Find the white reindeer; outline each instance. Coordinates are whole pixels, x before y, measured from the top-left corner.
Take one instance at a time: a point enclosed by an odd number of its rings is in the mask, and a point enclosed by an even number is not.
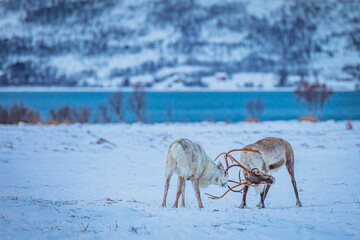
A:
[[[264,202],[271,185],[276,180],[270,176],[285,164],[290,175],[296,198],[296,203],[299,207],[303,206],[299,199],[298,192],[294,175],[294,154],[291,145],[286,141],[280,138],[269,137],[260,140],[253,144],[246,145],[246,148],[257,150],[259,150],[261,154],[255,152],[247,151],[241,153],[240,163],[250,170],[255,169],[249,173],[244,173],[245,179],[253,184],[260,184],[256,188],[257,192],[260,192],[260,201],[257,206],[260,208],[265,208]],[[242,202],[239,208],[246,208],[246,195],[249,187],[247,185],[244,189]]]
[[[166,163],[166,169],[165,173],[166,177],[164,194],[162,207],[166,207],[166,201],[171,177],[174,172],[178,175],[178,188],[173,208],[177,208],[180,195],[182,195],[182,202],[181,206],[185,208],[185,180],[191,180],[195,193],[198,202],[199,208],[204,208],[201,199],[199,186],[204,188],[212,184],[218,185],[222,187],[227,187],[228,183],[228,175],[220,162],[217,166],[205,152],[201,146],[187,139],[178,139],[171,144],[169,148]]]

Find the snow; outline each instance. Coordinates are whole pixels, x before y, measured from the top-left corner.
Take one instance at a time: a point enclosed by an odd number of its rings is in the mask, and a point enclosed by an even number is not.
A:
[[[216,43],[221,44],[228,43],[232,43],[236,44],[242,41],[246,38],[248,33],[241,33],[233,32],[223,29],[216,29],[216,30],[210,27],[205,29],[204,29],[202,33],[203,34],[202,38],[207,40],[211,43]]]
[[[239,239],[359,239],[360,201],[360,121],[353,121],[353,130],[346,130],[346,121],[331,121],[316,123],[292,121],[277,121],[256,123],[220,123],[120,124],[26,125],[0,125],[0,239],[65,239]],[[256,209],[259,198],[252,189],[248,194],[247,209],[239,209],[242,194],[232,193],[219,200],[209,200],[203,192],[219,195],[226,190],[215,185],[201,191],[205,209],[198,209],[191,183],[186,184],[186,208],[172,209],[176,188],[176,176],[171,180],[167,209],[160,208],[163,194],[165,161],[168,147],[176,138],[184,137],[194,140],[202,145],[210,157],[214,158],[221,152],[240,147],[268,136],[284,138],[292,144],[295,154],[295,174],[303,207],[297,207],[290,179],[285,168],[274,174],[277,180],[270,190],[263,209]],[[231,178],[235,180],[236,170],[231,173]]]
[[[20,27],[21,25],[19,19],[21,16],[21,14],[17,13],[9,13],[3,12],[5,13],[1,13],[0,20],[0,30],[2,34],[2,37],[7,37],[19,35],[23,32],[20,31]]]
[[[61,68],[66,74],[72,74],[77,73],[83,71],[87,69],[86,66],[87,65],[83,59],[79,56],[76,56],[72,54],[68,54],[70,55],[65,55],[54,58],[52,58],[51,63],[53,66],[57,66]]]
[[[249,13],[260,18],[264,17],[268,17],[270,16],[272,12],[274,12],[279,9],[280,9],[283,4],[284,6],[284,1],[276,0],[248,0],[247,3],[247,9]]]
[[[238,74],[233,74],[231,78],[225,81],[221,81],[214,76],[208,77],[204,79],[204,82],[212,87],[210,88],[226,91],[230,89],[235,89],[244,90],[248,89],[263,90],[275,90],[276,88],[275,86],[277,82],[277,75],[270,73],[264,74],[266,73],[236,73]],[[253,87],[246,87],[246,84],[251,84]]]
[[[205,70],[204,71],[208,70],[208,69],[204,67],[200,67],[196,66],[197,67],[186,65],[182,65],[184,66],[179,65],[181,66],[174,67],[170,67],[164,68],[158,71],[156,75],[158,77],[165,77],[165,76],[177,73],[186,73],[190,74],[194,72],[201,71]]]
[[[0,8],[0,29],[2,41],[15,41],[14,49],[9,49],[9,54],[3,64],[3,74],[9,74],[7,68],[16,63],[28,61],[36,66],[51,67],[60,76],[64,76],[77,81],[79,86],[84,85],[96,87],[117,88],[124,78],[129,78],[130,82],[149,82],[149,74],[156,76],[173,70],[180,74],[196,75],[200,70],[195,69],[206,69],[207,75],[223,70],[235,63],[240,63],[248,57],[255,54],[261,59],[278,61],[276,53],[266,51],[251,36],[250,26],[243,20],[254,18],[271,22],[277,19],[279,10],[293,1],[245,0],[240,1],[228,0],[220,2],[213,0],[208,1],[200,0],[195,2],[201,6],[195,15],[202,16],[214,5],[244,4],[244,11],[232,15],[222,14],[204,19],[197,41],[199,46],[195,46],[190,56],[181,52],[181,33],[172,26],[161,27],[150,21],[152,2],[144,0],[125,0],[103,10],[102,14],[85,23],[75,16],[70,17],[64,23],[46,24],[25,21],[27,7],[33,10],[42,5],[20,6],[18,10],[10,11],[5,6]],[[344,74],[343,68],[348,65],[359,65],[359,53],[351,42],[350,33],[355,32],[357,25],[350,20],[357,17],[356,4],[340,4],[333,0],[323,4],[319,14],[308,19],[318,27],[313,41],[321,43],[321,52],[313,52],[309,68],[319,70],[319,74],[329,85]],[[241,91],[244,79],[238,80],[234,78],[232,83],[225,82],[221,84],[216,82],[203,90],[216,91]],[[203,89],[187,87],[177,84],[169,90],[168,86],[173,79],[168,79],[163,83],[154,83],[153,91],[198,91]],[[253,84],[266,91],[275,89],[278,81],[267,81],[269,74],[265,73],[264,79]],[[355,91],[354,84],[341,85],[336,91]],[[90,49],[87,43],[94,43],[102,45],[108,50]],[[54,53],[47,53],[42,47],[54,49]],[[154,73],[143,64],[153,65]],[[121,73],[121,78],[112,74],[116,70]],[[227,27],[220,22],[235,22]],[[239,75],[248,73],[235,73],[231,70],[227,74]],[[61,49],[65,42],[69,45],[67,50]],[[189,60],[195,60],[192,66],[186,66]],[[50,3],[45,6],[57,6],[56,1]],[[178,63],[173,67],[169,67],[166,63]],[[265,65],[262,71],[269,71]],[[87,77],[86,72],[94,73]],[[222,67],[218,70],[215,63]],[[207,81],[208,76],[204,76],[203,80]],[[31,42],[27,49],[27,40]],[[335,83],[333,89],[340,85]],[[263,75],[258,71],[257,75]]]
[[[205,87],[188,87],[184,85],[182,81],[189,78],[180,73],[171,75],[161,82],[154,83],[152,87],[146,87],[146,92],[223,92],[221,91],[233,92],[292,92],[296,90],[296,85],[293,84],[301,80],[296,76],[289,76],[289,82],[292,86],[282,87],[276,87],[277,81],[276,75],[272,74],[250,73],[241,73],[233,74],[233,77],[223,81],[219,80],[215,75],[201,78],[202,82],[208,85]],[[103,81],[99,82],[98,79],[93,78],[89,78],[85,81],[79,81],[79,85],[86,83],[91,84],[87,87],[63,87],[55,86],[51,87],[35,86],[9,86],[0,88],[0,92],[74,92],[107,92],[120,91],[124,92],[133,91],[133,87],[120,87],[125,78],[119,77],[115,77],[110,81]],[[356,81],[342,81],[332,80],[326,82],[326,85],[335,92],[350,92],[358,90],[355,86],[359,83]],[[147,74],[130,78],[131,84],[142,83],[151,83],[154,79],[153,75]],[[315,82],[315,77],[307,78],[311,84]],[[325,83],[324,77],[319,76],[319,83]],[[246,83],[252,84],[252,87],[245,87]]]

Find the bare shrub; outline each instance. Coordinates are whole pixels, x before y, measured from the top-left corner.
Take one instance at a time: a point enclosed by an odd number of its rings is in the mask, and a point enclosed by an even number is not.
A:
[[[124,118],[124,114],[123,107],[122,102],[123,104],[123,93],[121,92],[116,92],[110,97],[109,102],[110,107],[112,111],[114,111],[117,116],[118,120],[118,122],[122,122]]]
[[[4,124],[8,124],[9,118],[8,110],[7,108],[2,106],[1,104],[0,107],[0,123]]]
[[[283,68],[278,71],[279,81],[278,86],[282,87],[285,86],[286,86],[287,80],[289,73],[287,69],[285,68]]]
[[[82,227],[81,231],[84,232],[86,232],[89,226],[89,222],[86,226],[82,223],[81,222]]]
[[[72,121],[74,122],[85,123],[89,122],[89,118],[91,113],[91,110],[89,108],[83,107],[81,107],[77,109],[76,108],[72,108],[71,111]]]
[[[304,104],[308,110],[308,114],[316,119],[319,118],[321,119],[323,114],[323,110],[324,104],[329,98],[331,96],[335,93],[325,85],[327,84],[322,84],[314,83],[316,84],[311,84],[307,82],[303,82],[298,85],[298,86],[294,93],[295,93],[296,97],[296,100]]]
[[[246,103],[246,107],[248,111],[250,116],[247,120],[249,121],[253,121],[257,122],[261,120],[261,118],[263,111],[265,107],[265,105],[262,99],[259,98],[254,100],[249,101]]]
[[[132,232],[138,234],[138,233],[145,234],[149,234],[149,230],[148,232],[147,228],[145,224],[142,225],[137,227],[135,226],[130,226],[129,231],[130,232]]]
[[[108,111],[108,107],[106,105],[102,104],[101,103],[98,107],[99,111],[99,122],[103,123],[107,123],[111,122],[111,116],[109,116]]]
[[[316,122],[317,122],[319,121],[315,118],[311,116],[302,116],[298,119],[301,121]]]
[[[50,109],[49,114],[50,112],[51,120],[52,122],[65,123],[77,122],[84,123],[89,122],[89,118],[92,111],[88,108],[82,107],[78,109],[76,108],[72,108],[68,106],[64,106],[57,109],[59,110]]]
[[[172,122],[173,118],[172,117],[172,109],[169,107],[167,110],[167,116],[168,122]]]
[[[62,106],[64,107],[60,107],[57,111],[53,109],[49,109],[51,110],[49,111],[52,121],[55,121],[61,123],[68,122],[72,122],[71,115],[71,108],[68,106]]]
[[[17,104],[15,104],[11,105],[9,113],[9,118],[11,123],[17,123],[21,122],[32,123],[36,123],[40,121],[40,115],[38,111],[35,111],[30,109],[21,103]]]
[[[0,105],[0,123],[11,124],[16,124],[20,122],[29,123],[37,123],[41,121],[41,117],[40,116],[39,111],[30,109],[22,103],[14,103],[8,108],[4,107]]]
[[[135,87],[134,90],[128,99],[129,105],[130,110],[134,112],[136,121],[144,121],[145,116],[144,109],[146,106],[146,93],[143,89],[143,87]]]

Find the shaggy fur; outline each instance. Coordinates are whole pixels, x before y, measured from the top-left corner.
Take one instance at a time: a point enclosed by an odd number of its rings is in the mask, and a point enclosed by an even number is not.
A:
[[[241,155],[240,162],[249,169],[257,168],[265,174],[270,175],[277,171],[285,164],[286,166],[292,182],[296,198],[296,205],[301,207],[302,205],[299,199],[296,182],[294,175],[294,154],[291,145],[286,141],[280,138],[270,137],[259,140],[253,144],[246,145],[246,148],[257,150],[261,151],[261,155],[255,152],[244,151]],[[264,201],[271,185],[260,184],[256,189],[258,194],[260,191],[260,196],[261,198],[259,203],[257,206],[260,208],[265,208]],[[240,208],[246,208],[246,195],[248,188],[244,188],[243,200]]]
[[[185,207],[185,180],[191,180],[198,202],[200,208],[204,208],[201,200],[199,186],[204,188],[212,184],[218,185],[223,187],[227,187],[228,176],[220,162],[217,166],[211,158],[207,155],[201,146],[187,139],[178,139],[171,144],[168,151],[165,174],[166,177],[164,195],[162,207],[166,207],[166,200],[170,182],[173,173],[178,174],[178,189],[175,202],[173,206],[174,208],[178,207],[178,201],[181,194],[182,196],[182,202],[181,206]]]

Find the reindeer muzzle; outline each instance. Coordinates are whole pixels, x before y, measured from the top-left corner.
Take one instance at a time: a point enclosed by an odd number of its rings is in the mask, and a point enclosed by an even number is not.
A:
[[[272,183],[271,182],[272,185],[275,184],[276,180],[274,177],[271,177]]]

